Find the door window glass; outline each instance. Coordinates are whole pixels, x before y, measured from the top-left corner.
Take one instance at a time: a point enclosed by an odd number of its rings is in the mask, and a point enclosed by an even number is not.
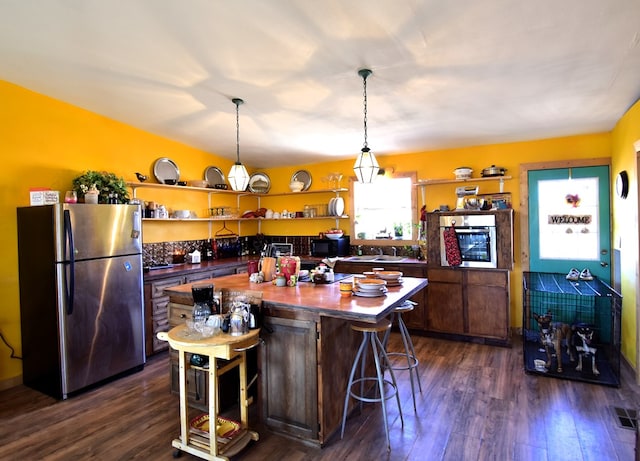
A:
[[[599,191],[599,182],[597,177],[544,180],[538,181],[539,250],[539,259],[547,259],[600,260],[599,250],[600,246],[598,197]]]

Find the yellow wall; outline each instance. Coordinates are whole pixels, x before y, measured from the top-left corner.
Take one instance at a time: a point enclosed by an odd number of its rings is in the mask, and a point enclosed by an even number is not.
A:
[[[618,122],[612,133],[612,175],[613,179],[621,170],[626,170],[629,175],[630,188],[628,197],[625,201],[613,194],[613,247],[621,250],[621,293],[623,297],[622,320],[622,353],[632,364],[636,363],[637,354],[636,347],[637,323],[637,293],[639,288],[638,271],[638,257],[639,253],[638,242],[639,231],[638,224],[638,176],[636,154],[633,144],[640,139],[640,102],[636,102]]]
[[[73,178],[88,169],[111,171],[128,180],[134,180],[134,172],[139,171],[152,177],[152,165],[158,157],[168,157],[176,162],[181,172],[181,179],[201,179],[206,166],[219,166],[226,174],[232,161],[134,128],[0,80],[0,99],[3,103],[0,109],[0,153],[5,162],[0,174],[3,193],[0,198],[0,210],[5,217],[0,225],[0,236],[5,243],[4,263],[0,269],[0,283],[4,304],[0,317],[0,329],[7,340],[21,354],[20,340],[15,207],[28,205],[28,188],[42,186],[62,191],[69,189]],[[380,166],[397,171],[416,171],[419,179],[452,178],[454,168],[461,166],[473,167],[477,176],[482,169],[494,164],[506,168],[513,178],[505,183],[505,191],[511,192],[516,213],[516,266],[512,279],[511,322],[514,327],[521,324],[521,277],[518,216],[519,188],[517,173],[520,164],[550,160],[602,157],[610,156],[611,136],[608,132],[589,135],[525,142],[385,156],[378,156]],[[287,192],[291,176],[297,169],[308,169],[313,175],[312,189],[327,189],[329,184],[322,180],[330,173],[339,172],[344,175],[343,186],[348,186],[348,177],[352,175],[353,160],[268,169],[265,171],[271,179],[273,193]],[[205,238],[216,231],[216,226],[198,223],[160,225],[148,222],[144,228],[144,242]],[[141,189],[136,193],[139,197],[205,213],[207,208],[207,194],[161,194],[159,190]],[[261,230],[273,235],[290,233],[304,235],[314,235],[332,225],[332,221],[270,223]],[[260,205],[279,211],[285,208],[291,211],[300,210],[305,203],[320,203],[328,199],[320,194],[299,196],[293,194],[280,197],[263,198]],[[455,205],[455,185],[429,186],[425,191],[427,207],[430,211],[442,204]],[[9,359],[9,351],[0,344],[0,382],[18,377],[22,371],[20,361]],[[481,184],[480,193],[498,192],[498,182]],[[257,207],[256,200],[247,198],[240,201],[240,211]],[[241,234],[257,232],[255,224],[242,222]],[[625,326],[624,333],[630,336],[635,330],[635,324]],[[627,347],[625,353],[635,364],[635,352]],[[221,198],[224,204],[235,205],[235,198]],[[339,226],[348,231],[348,222]]]

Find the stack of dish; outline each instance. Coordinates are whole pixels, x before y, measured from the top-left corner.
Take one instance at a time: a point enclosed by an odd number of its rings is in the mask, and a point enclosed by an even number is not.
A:
[[[376,278],[362,278],[357,280],[353,291],[356,296],[369,297],[375,297],[384,296],[387,291],[386,285],[388,283],[384,280]]]
[[[335,197],[330,200],[328,206],[328,211],[330,216],[342,216],[344,212],[344,199],[341,197]]]
[[[403,273],[399,271],[376,271],[375,273],[377,277],[385,281],[386,281],[387,286],[400,286],[402,283],[402,277]]]

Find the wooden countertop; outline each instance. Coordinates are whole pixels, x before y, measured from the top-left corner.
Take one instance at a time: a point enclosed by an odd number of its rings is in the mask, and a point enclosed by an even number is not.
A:
[[[294,287],[278,287],[270,283],[264,283],[258,284],[250,282],[247,274],[237,274],[199,281],[192,284],[185,284],[165,289],[165,293],[169,295],[171,303],[192,305],[191,289],[193,284],[212,283],[216,290],[222,289],[260,291],[263,295],[263,303],[272,307],[298,309],[307,311],[323,316],[370,322],[377,322],[386,316],[397,306],[427,286],[428,280],[424,278],[402,277],[403,285],[396,287],[389,287],[385,296],[371,298],[358,296],[342,297],[339,290],[339,282],[328,284],[316,284],[309,282],[300,282]],[[351,281],[351,277],[341,281]]]

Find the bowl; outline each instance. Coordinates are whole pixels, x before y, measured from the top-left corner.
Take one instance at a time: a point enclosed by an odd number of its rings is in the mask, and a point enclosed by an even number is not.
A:
[[[191,216],[191,210],[175,210],[173,213],[173,217],[177,219],[189,219]]]
[[[162,182],[167,185],[176,185],[177,181],[178,180],[172,179],[166,179]]]
[[[208,185],[208,181],[204,180],[190,180],[188,183],[188,185],[192,187],[207,188],[209,184]]]
[[[341,233],[325,233],[325,236],[329,239],[334,240],[338,240],[344,235],[343,232],[339,232]]]
[[[473,171],[474,170],[468,167],[458,167],[460,168],[456,168],[453,172],[457,180],[458,179],[466,179],[471,178],[471,175]]]
[[[289,186],[292,192],[298,192],[302,191],[305,185],[303,182],[299,181],[292,181]]]
[[[187,181],[179,181],[178,180],[177,185],[181,186],[185,186],[187,185]]]
[[[394,281],[399,279],[404,274],[400,271],[376,271],[375,273],[377,277],[382,278],[380,279]]]

